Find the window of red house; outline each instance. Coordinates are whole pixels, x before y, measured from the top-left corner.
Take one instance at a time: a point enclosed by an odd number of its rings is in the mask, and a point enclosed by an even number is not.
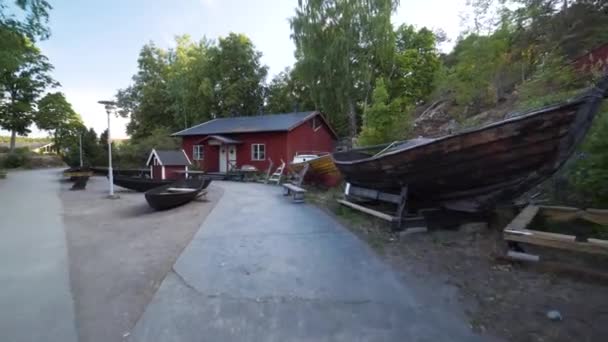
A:
[[[265,144],[252,144],[251,146],[252,150],[251,159],[252,160],[256,161],[265,160]]]
[[[204,156],[204,146],[202,145],[193,145],[193,160],[203,160]]]

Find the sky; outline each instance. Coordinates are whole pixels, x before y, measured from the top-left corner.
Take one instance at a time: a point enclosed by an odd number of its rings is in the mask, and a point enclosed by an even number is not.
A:
[[[287,67],[293,65],[295,47],[290,37],[291,32],[288,20],[295,12],[298,0],[113,0],[97,1],[49,0],[53,7],[50,16],[51,38],[38,44],[55,67],[53,76],[62,86],[53,91],[62,91],[82,118],[87,127],[92,127],[99,133],[107,128],[107,116],[103,107],[96,101],[112,99],[118,89],[125,88],[130,84],[132,75],[137,71],[137,57],[142,46],[151,41],[164,48],[171,47],[175,35],[188,34],[196,41],[204,36],[211,39],[227,36],[230,32],[244,33],[252,40],[258,50],[263,53],[262,62],[269,67],[269,79]],[[465,0],[401,0],[400,8],[393,17],[394,26],[404,23],[444,30],[452,41],[441,47],[445,52],[451,48],[461,29],[460,14],[465,12]],[[111,117],[112,138],[127,138],[125,128],[128,119]],[[47,134],[34,129],[31,136],[44,136]]]

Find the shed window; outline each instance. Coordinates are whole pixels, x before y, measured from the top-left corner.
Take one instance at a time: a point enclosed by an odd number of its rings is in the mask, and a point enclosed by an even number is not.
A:
[[[253,144],[251,145],[252,151],[252,160],[257,160],[257,161],[261,160],[265,160],[266,153],[265,152],[265,144]]]
[[[193,160],[203,160],[204,156],[204,146],[202,145],[193,145]]]

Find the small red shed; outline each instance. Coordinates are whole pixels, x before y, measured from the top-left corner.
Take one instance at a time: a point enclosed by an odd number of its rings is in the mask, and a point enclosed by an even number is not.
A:
[[[150,154],[148,159],[146,165],[150,167],[151,177],[154,179],[162,180],[167,179],[176,179],[183,178],[186,174],[191,163],[191,162],[184,150],[157,150],[153,149]]]
[[[320,111],[300,112],[214,119],[173,134],[182,138],[182,146],[191,160],[203,170],[210,172],[228,172],[232,166],[239,168],[246,164],[254,166],[259,170],[266,170],[271,159],[276,167],[282,160],[289,164],[297,153],[309,152],[333,152],[337,136]]]

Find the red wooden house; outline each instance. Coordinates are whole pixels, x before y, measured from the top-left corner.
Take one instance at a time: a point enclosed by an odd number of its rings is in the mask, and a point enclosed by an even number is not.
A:
[[[328,152],[333,151],[337,136],[321,113],[316,112],[304,112],[214,119],[173,134],[173,136],[182,137],[182,146],[192,161],[202,169],[208,172],[227,172],[233,167],[239,168],[245,165],[251,165],[260,170],[267,169],[271,159],[275,166],[280,164],[282,159],[287,163],[291,162],[295,154],[309,151]]]
[[[148,159],[146,165],[150,167],[151,178],[160,180],[169,179],[175,179],[184,178],[184,176],[187,172],[191,162],[189,158],[183,150],[157,150],[153,149],[150,154]]]
[[[573,62],[576,69],[584,72],[591,71],[596,71],[604,73],[608,73],[608,42],[593,49],[587,53],[575,59]]]

